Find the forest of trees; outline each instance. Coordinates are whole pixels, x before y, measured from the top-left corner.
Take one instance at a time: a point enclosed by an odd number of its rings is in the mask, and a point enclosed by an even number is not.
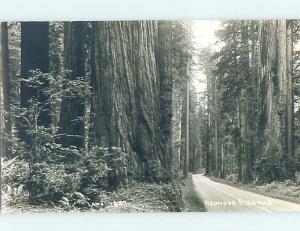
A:
[[[104,190],[109,191],[124,187],[131,181],[144,181],[162,184],[171,182],[183,174],[183,167],[187,166],[185,141],[186,131],[187,91],[189,79],[188,70],[192,57],[188,33],[189,24],[181,22],[163,21],[117,21],[113,22],[1,22],[1,127],[2,191],[27,194],[30,202],[45,201],[55,202],[67,197],[70,200],[79,195],[91,201],[97,201],[97,195]],[[198,158],[201,152],[194,147],[195,153],[188,158]],[[189,143],[197,147],[199,139]],[[197,117],[197,111],[191,114]]]
[[[213,51],[208,48],[203,50],[200,56],[202,67],[208,78],[207,101],[207,142],[206,174],[224,178],[231,175],[236,175],[238,181],[247,183],[254,181],[264,183],[276,180],[294,179],[299,159],[296,150],[298,143],[299,126],[297,118],[298,108],[295,109],[299,92],[297,88],[299,80],[299,55],[296,48],[299,38],[299,22],[294,20],[276,20],[258,21],[243,20],[245,21],[225,21],[217,33],[218,41],[221,47],[219,51]]]
[[[1,138],[0,142],[1,164],[1,189],[4,201],[17,196],[32,203],[55,203],[72,201],[85,208],[98,201],[102,192],[111,192],[128,187],[134,182],[148,182],[159,185],[173,184],[167,195],[181,194],[175,190],[176,181],[193,173],[205,172],[206,175],[221,178],[235,177],[238,182],[268,183],[277,180],[293,179],[300,167],[300,120],[298,104],[300,93],[298,85],[300,81],[298,44],[300,23],[295,20],[241,20],[237,21],[224,21],[216,33],[218,50],[209,47],[198,50],[193,46],[193,34],[190,22],[174,21],[40,22],[2,22],[0,30],[0,90]],[[200,94],[192,83],[193,69],[201,68],[207,79],[207,90]]]

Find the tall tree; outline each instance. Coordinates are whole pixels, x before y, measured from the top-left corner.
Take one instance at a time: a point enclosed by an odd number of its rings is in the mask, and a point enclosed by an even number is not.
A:
[[[6,157],[10,157],[11,151],[9,143],[10,141],[11,132],[10,113],[10,88],[9,69],[8,40],[8,31],[6,22],[1,22],[0,27],[0,134],[0,169],[2,171],[2,158]],[[1,212],[2,206],[2,175],[0,171],[0,210]]]
[[[64,22],[50,22],[49,29],[50,30],[49,35],[50,50],[49,53],[50,54],[49,61],[50,62],[49,67],[49,74],[54,78],[56,82],[56,86],[52,86],[53,88],[56,87],[55,92],[61,92],[64,78],[65,77],[64,72],[64,35]],[[52,122],[53,124],[52,130],[53,134],[58,131],[61,111],[61,102],[52,102],[51,107]]]
[[[49,22],[22,22],[21,25],[21,77],[25,80],[29,78],[31,74],[30,71],[35,70],[39,70],[44,73],[49,73]],[[27,109],[30,105],[29,101],[34,98],[43,104],[47,99],[46,95],[35,88],[27,86],[26,81],[21,81],[20,92],[20,100],[21,108]],[[38,120],[38,124],[46,127],[50,127],[51,121],[50,108],[50,104],[44,107],[44,108],[39,115]],[[28,138],[26,134],[26,127],[25,123],[21,122],[21,127],[19,130],[20,135],[23,140],[28,143],[29,142]],[[45,80],[42,84],[46,87],[49,83]]]
[[[9,94],[10,100],[9,108],[11,127],[11,141],[10,145],[12,156],[16,153],[16,149],[18,149],[19,140],[18,133],[18,119],[15,115],[20,115],[20,86],[21,78],[20,80],[21,60],[21,22],[9,22],[7,26],[8,26],[8,30],[9,60],[9,66],[10,88],[10,96]]]
[[[261,80],[264,84],[263,93],[266,100],[263,105],[263,116],[265,123],[264,137],[267,137],[263,145],[262,143],[262,156],[263,160],[270,161],[273,167],[270,170],[269,176],[265,176],[266,172],[259,177],[274,179],[290,178],[294,177],[295,172],[294,165],[293,149],[291,140],[293,136],[293,132],[290,124],[293,124],[293,116],[290,115],[293,113],[292,100],[292,91],[291,87],[292,77],[287,61],[291,60],[290,43],[287,47],[287,20],[273,20],[264,22],[262,32],[262,60],[261,65],[263,70]]]
[[[162,130],[162,138],[164,163],[166,164],[166,171],[171,171],[171,166],[170,166],[172,154],[172,148],[171,144],[172,138],[172,93],[173,87],[172,64],[172,53],[171,49],[172,45],[172,21],[158,21],[158,28],[157,43],[158,47],[156,51],[156,60],[158,66],[159,84],[160,84],[159,88],[161,119],[160,126]]]
[[[83,77],[85,81],[89,82],[88,64],[89,60],[88,54],[89,42],[88,43],[89,35],[89,26],[88,22],[64,22],[64,58],[65,78],[68,80],[75,80]],[[72,92],[65,92],[61,106],[60,125],[59,123],[60,142],[65,146],[76,146],[82,148],[86,146],[86,142],[85,138],[86,134],[85,126],[86,110],[86,100],[81,93],[81,95],[72,95]]]
[[[216,86],[221,96],[218,100],[220,105],[214,108],[220,109],[221,120],[215,115],[212,117],[215,121],[222,121],[218,129],[213,131],[214,138],[218,133],[218,138],[222,143],[221,145],[216,144],[212,151],[218,150],[217,154],[218,166],[224,166],[223,159],[224,153],[231,151],[234,158],[233,164],[227,165],[230,173],[235,167],[239,181],[247,182],[255,178],[265,181],[277,179],[292,178],[295,172],[294,155],[294,141],[293,76],[293,41],[292,24],[284,20],[256,21],[249,21],[229,21],[224,23],[222,28],[218,33],[219,39],[224,43],[220,51],[215,54],[216,65],[212,73],[215,77],[211,77],[212,81],[216,77]],[[209,96],[213,94],[213,88],[208,88]],[[215,122],[209,128],[211,133]],[[227,145],[223,145],[223,140],[227,140]],[[217,168],[217,174],[221,169]]]
[[[294,117],[294,77],[293,65],[294,61],[294,40],[295,42],[294,35],[294,26],[295,22],[291,20],[290,20],[286,22],[287,29],[286,34],[287,38],[287,42],[286,46],[287,52],[286,56],[287,56],[286,60],[287,66],[287,101],[286,105],[287,109],[287,119],[286,117],[287,123],[287,152],[288,158],[294,161],[295,161],[295,131],[294,126],[295,128]]]
[[[173,153],[172,151],[173,159],[173,168],[175,172],[180,173],[183,169],[186,151],[185,145],[186,127],[186,99],[187,81],[190,77],[187,72],[188,63],[192,56],[187,34],[188,32],[188,24],[184,22],[180,21],[174,22],[173,20],[172,25],[171,55],[172,61],[172,80],[173,78],[172,87],[172,141]]]
[[[91,128],[91,137],[92,143],[107,147],[119,147],[130,155],[130,162],[127,167],[129,176],[142,177],[151,180],[159,181],[170,177],[169,172],[165,169],[171,164],[166,160],[170,160],[170,152],[164,153],[166,145],[163,142],[169,142],[169,114],[170,107],[162,108],[160,100],[162,96],[166,99],[162,102],[169,103],[170,97],[170,90],[171,75],[162,69],[160,73],[156,62],[155,48],[155,42],[158,35],[157,30],[157,23],[150,21],[141,21],[139,22],[97,22],[93,23],[93,32],[94,36],[93,45],[92,91]],[[162,109],[168,111],[163,119],[167,119],[165,127],[162,131],[161,124],[162,119],[161,114]],[[161,58],[165,60],[164,62],[169,62],[168,54],[161,53]],[[167,38],[162,38],[156,41],[166,41]],[[161,74],[162,82],[160,82],[159,73]],[[159,36],[167,36],[165,34]]]
[[[10,146],[12,129],[11,125],[10,104],[11,85],[9,71],[9,59],[8,38],[8,30],[7,23],[5,22],[1,22],[1,56],[2,63],[1,61],[2,68],[1,66],[2,78],[2,92],[3,102],[2,102],[4,113],[2,113],[3,119],[4,125],[3,123],[4,128],[2,132],[1,133],[4,139],[4,141],[2,145],[3,151],[6,157],[10,157],[11,155],[11,148]]]

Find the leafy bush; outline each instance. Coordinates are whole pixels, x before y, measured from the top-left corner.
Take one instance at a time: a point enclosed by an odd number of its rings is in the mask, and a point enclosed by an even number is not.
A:
[[[282,182],[276,181],[272,181],[272,182],[257,186],[256,186],[259,190],[263,192],[272,193],[284,196],[300,198],[300,190],[299,183],[295,182],[294,182],[291,180],[286,180]]]
[[[81,193],[76,191],[68,194],[66,196],[62,197],[59,203],[64,209],[73,210],[77,208],[87,208],[91,207],[91,204],[89,202],[89,198],[88,198],[84,195]]]
[[[294,178],[295,174],[296,168],[294,161],[290,160],[281,161],[272,160],[265,158],[263,158],[256,162],[255,172],[257,173],[256,180],[258,183],[260,182],[264,183],[269,182],[276,180],[280,180],[283,181],[287,179],[291,179]],[[283,163],[279,165],[278,163]]]
[[[31,172],[31,176],[27,184],[27,187],[30,193],[31,193],[32,199],[36,199],[51,200],[57,201],[67,193],[73,192],[79,190],[81,180],[81,176],[79,171],[74,173],[67,173],[63,164],[56,164],[44,162],[40,162],[42,163],[37,163],[32,166]]]
[[[128,166],[127,154],[123,152],[120,148],[114,147],[110,148],[106,148],[94,146],[89,151],[85,157],[84,166],[85,164],[85,173],[83,179],[83,188],[88,187],[103,188],[107,189],[109,188],[114,189],[120,186],[127,184],[127,170],[128,172],[127,164]],[[93,190],[87,190],[91,192]]]
[[[166,203],[171,211],[181,211],[182,203],[182,199],[180,186],[178,182],[176,182],[172,183],[163,185],[163,189],[164,193],[167,203]]]
[[[2,158],[1,161],[1,169],[2,183],[1,188],[2,186],[2,191],[3,201],[8,204],[9,204],[14,201],[16,201],[20,199],[25,196],[26,196],[26,194],[25,190],[24,190],[27,179],[28,179],[29,167],[28,163],[24,160],[20,160],[17,158],[10,159]]]
[[[115,188],[119,187],[120,186],[127,185],[128,181],[128,154],[122,151],[121,148],[117,147],[112,147],[110,148],[105,148],[103,149],[105,153],[105,159],[107,164],[109,168],[108,175],[108,179],[110,187]]]
[[[12,159],[2,158],[1,161],[1,174],[3,178],[2,184],[6,184],[10,183],[13,187],[18,187],[25,184],[25,183],[28,178],[29,168],[29,164],[25,160],[21,160],[16,157]]]
[[[233,174],[226,176],[226,180],[230,181],[231,182],[236,183],[238,180],[237,174]]]
[[[74,147],[64,147],[60,144],[49,142],[40,147],[41,151],[40,159],[31,160],[25,155],[22,160],[15,158],[11,160],[5,160],[3,163],[2,174],[6,177],[3,182],[7,183],[6,192],[18,194],[20,191],[27,193],[32,202],[38,203],[47,202],[55,203],[59,202],[63,208],[79,208],[95,206],[102,206],[106,204],[104,191],[108,189],[114,190],[119,187],[127,184],[128,180],[128,155],[119,148],[104,148],[96,146],[90,148],[88,152],[83,155],[81,150]]]
[[[108,173],[109,169],[106,162],[105,161],[105,155],[107,155],[106,149],[97,146],[93,146],[85,156],[84,161],[84,170],[82,182],[82,188],[92,187],[93,188],[103,188],[107,187],[107,181]],[[93,190],[86,189],[86,192],[92,191]]]
[[[12,116],[18,119],[22,128],[22,142],[17,136],[13,135],[12,147],[13,155],[22,159],[17,159],[7,160],[4,164],[8,165],[1,170],[5,173],[2,174],[8,177],[2,181],[9,185],[6,190],[10,192],[16,192],[27,190],[31,200],[35,202],[41,201],[54,202],[63,201],[67,204],[68,199],[71,206],[87,206],[96,201],[101,201],[101,190],[110,188],[114,189],[127,183],[128,163],[128,155],[119,148],[113,147],[109,148],[93,147],[83,155],[83,150],[73,146],[66,147],[61,144],[61,138],[66,134],[57,134],[58,128],[47,119],[42,120],[49,117],[47,111],[50,106],[61,104],[61,97],[70,98],[85,97],[89,94],[90,88],[89,83],[84,77],[70,78],[66,78],[61,82],[53,75],[37,70],[31,70],[28,77],[20,80],[26,87],[37,90],[38,94],[30,98],[27,102],[27,107],[19,110],[12,110]],[[73,73],[66,69],[63,74],[67,76]],[[40,100],[40,96],[46,97],[46,100]],[[61,198],[68,198],[65,201]]]

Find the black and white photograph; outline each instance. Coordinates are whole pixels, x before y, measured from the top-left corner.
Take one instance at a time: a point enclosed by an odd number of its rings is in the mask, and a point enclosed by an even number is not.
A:
[[[44,213],[137,213],[160,212],[300,212],[300,20],[284,19],[250,20],[130,20],[106,21],[1,21],[0,33],[0,149],[1,163],[0,200],[1,212],[5,214]]]

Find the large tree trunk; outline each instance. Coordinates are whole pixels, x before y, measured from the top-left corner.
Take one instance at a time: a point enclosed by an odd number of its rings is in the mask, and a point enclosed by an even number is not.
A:
[[[162,141],[162,131],[160,127],[161,122],[160,89],[160,85],[155,57],[155,48],[154,43],[157,31],[157,26],[155,22],[145,21],[138,22],[97,22],[93,23],[93,31],[94,35],[93,46],[92,91],[92,126],[90,130],[90,137],[93,144],[108,147],[119,147],[130,155],[130,160],[127,167],[128,175],[132,175],[135,177],[142,177],[149,180],[159,181],[169,176],[169,173],[165,169],[166,166],[164,162],[167,158],[163,157],[164,145]],[[165,128],[166,134],[168,134],[168,128]]]
[[[183,174],[187,177],[190,169],[190,157],[191,159],[190,152],[190,127],[189,129],[190,121],[190,86],[189,79],[187,79],[186,88],[186,103],[185,107],[186,111],[184,112],[185,114],[185,125],[184,127],[185,129],[183,134],[185,134],[185,154],[183,170]],[[188,61],[187,73],[188,71],[188,77],[189,75],[189,63]]]
[[[209,117],[211,116],[207,115],[208,119],[206,126],[206,161],[205,165],[206,165],[205,171],[205,175],[210,175],[211,169],[211,158],[210,145],[211,147],[210,142],[210,126],[209,121],[210,121]]]
[[[49,72],[49,22],[21,22],[21,77],[26,80],[30,75],[30,71],[38,69],[45,74]],[[34,97],[39,100],[39,102],[43,103],[48,99],[45,95],[34,88],[28,87],[24,81],[21,81],[20,98],[21,108],[28,108],[30,105],[28,101]],[[38,124],[42,126],[49,127],[51,123],[50,107],[49,103],[40,114],[38,120]],[[25,131],[27,128],[23,122],[19,132],[21,137],[26,143],[30,143]],[[44,82],[45,86],[46,86],[50,83]]]
[[[8,34],[9,40],[8,38],[9,52],[9,66],[10,88],[10,108],[9,108],[11,115],[10,119],[11,121],[11,133],[13,138],[18,138],[18,124],[19,120],[13,115],[20,115],[20,81],[21,59],[21,22],[8,22]],[[11,150],[9,151],[13,154],[17,150],[14,150],[18,148],[18,144],[12,142],[10,146]]]
[[[286,46],[287,52],[287,84],[287,100],[286,104],[287,116],[286,121],[287,119],[287,153],[288,159],[292,160],[292,162],[295,158],[295,153],[294,132],[294,92],[293,87],[294,83],[293,76],[294,78],[293,69],[293,21],[288,21],[287,24],[287,44],[286,42],[287,48]]]
[[[11,132],[12,134],[10,107],[11,102],[10,101],[10,97],[11,85],[9,71],[9,62],[8,39],[8,32],[7,23],[2,21],[1,26],[1,57],[2,63],[1,61],[2,69],[1,67],[2,76],[1,74],[2,82],[2,98],[3,96],[2,104],[4,111],[5,112],[1,115],[3,116],[4,128],[1,132],[1,135],[3,139],[3,144],[2,149],[3,147],[4,156],[9,157],[11,157]]]
[[[214,111],[213,102],[213,85],[212,83],[213,79],[212,74],[210,69],[207,75],[207,109],[208,113],[207,118],[208,118],[207,123],[207,148],[206,171],[206,175],[210,175],[215,169],[214,159],[213,138],[213,109]]]
[[[164,153],[163,157],[164,157],[163,163],[166,164],[165,168],[170,174],[172,166],[171,167],[172,161],[172,147],[171,143],[172,139],[172,93],[173,86],[172,69],[172,59],[171,55],[172,53],[171,49],[172,33],[172,21],[158,21],[158,39],[157,43],[158,45],[157,56],[156,54],[157,60],[160,89],[160,104],[161,120],[160,127],[162,130],[162,140],[163,148],[162,152]]]
[[[255,117],[255,104],[253,103],[255,98],[254,96],[255,92],[255,81],[253,81],[254,76],[251,75],[250,62],[250,57],[249,34],[249,21],[246,20],[242,22],[241,37],[241,43],[242,47],[241,54],[242,69],[243,73],[243,78],[245,78],[244,85],[240,87],[247,90],[240,93],[241,114],[242,120],[243,125],[241,130],[243,141],[243,153],[241,153],[242,157],[242,176],[241,178],[243,182],[251,181],[252,177],[251,175],[252,171],[252,157],[254,154],[254,128],[253,121]]]
[[[172,111],[173,116],[172,123],[172,160],[174,172],[175,171],[181,172],[180,171],[181,154],[182,150],[182,115],[183,101],[182,97],[181,90],[177,84],[173,81],[174,85],[175,85],[172,92],[172,102],[173,100],[172,107]]]
[[[10,113],[9,109],[10,107],[10,83],[9,74],[8,67],[9,69],[8,62],[9,62],[8,57],[8,38],[7,23],[1,21],[0,30],[0,213],[2,206],[2,178],[1,171],[2,165],[1,165],[3,157],[9,157],[11,149],[9,144],[11,132]]]
[[[3,93],[3,81],[5,74],[3,71],[3,48],[2,39],[3,35],[2,24],[1,22],[0,31],[0,40],[1,38],[0,47],[0,169],[1,167],[2,158],[4,154],[4,130],[4,112]],[[0,210],[1,212],[2,204],[2,179],[1,170],[0,172]]]
[[[262,44],[263,48],[262,53],[262,68],[264,86],[262,84],[265,99],[266,99],[263,109],[265,121],[264,135],[265,139],[262,146],[262,164],[259,178],[266,181],[267,180],[290,178],[294,177],[295,172],[294,167],[294,158],[289,159],[288,153],[290,153],[289,148],[293,149],[291,145],[288,144],[292,136],[292,130],[289,123],[292,123],[292,119],[290,115],[292,108],[290,100],[291,100],[291,88],[289,82],[293,80],[291,74],[288,70],[287,63],[289,59],[287,53],[287,25],[286,20],[273,20],[265,22],[263,34],[264,33]],[[267,170],[270,172],[263,172]]]
[[[89,59],[87,50],[88,44],[88,22],[64,22],[64,67],[66,71],[65,78],[69,80],[75,80],[83,77],[89,81],[88,64]],[[87,134],[85,130],[86,106],[86,101],[84,97],[80,95],[72,95],[67,91],[63,97],[61,108],[59,132],[60,137],[59,141],[65,146],[75,146],[83,149],[86,145],[86,141],[85,137]]]
[[[208,106],[210,125],[209,124],[210,128],[211,143],[210,141],[211,149],[211,155],[210,159],[211,169],[210,169],[214,174],[214,175],[218,177],[220,173],[220,166],[221,168],[220,162],[219,141],[219,110],[218,105],[219,107],[218,99],[219,101],[217,85],[217,80],[215,75],[211,73],[208,77],[208,88],[209,86],[208,95]]]
[[[49,74],[55,79],[56,83],[53,87],[53,92],[60,92],[64,89],[62,87],[65,75],[64,74],[64,37],[64,22],[50,22],[49,28],[50,52],[49,63],[50,61],[49,68]],[[52,116],[52,134],[57,134],[59,128],[61,109],[61,102],[55,101],[51,102]]]

